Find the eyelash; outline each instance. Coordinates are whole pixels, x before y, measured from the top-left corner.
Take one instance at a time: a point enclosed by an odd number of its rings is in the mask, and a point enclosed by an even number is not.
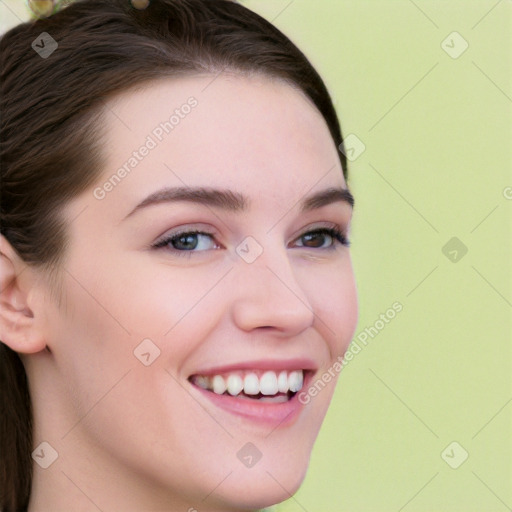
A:
[[[152,247],[155,249],[165,249],[179,256],[191,257],[193,253],[207,251],[183,250],[179,250],[171,247],[171,243],[186,235],[203,235],[213,237],[214,234],[198,230],[185,230],[181,232],[174,233],[155,243]],[[298,237],[298,240],[308,235],[326,235],[332,237],[334,241],[336,241],[343,246],[349,247],[350,243],[346,236],[337,225],[330,227],[323,227],[307,231]],[[331,250],[335,250],[335,242],[332,246],[322,248],[308,247],[310,249]],[[300,246],[304,248],[308,248],[304,246]]]

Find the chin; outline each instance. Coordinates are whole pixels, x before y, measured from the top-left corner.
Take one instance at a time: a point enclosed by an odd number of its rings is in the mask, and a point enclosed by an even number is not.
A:
[[[288,499],[298,491],[306,476],[309,459],[300,468],[294,467],[284,467],[281,463],[280,467],[273,467],[262,468],[256,472],[256,467],[248,471],[235,471],[226,479],[225,484],[219,487],[215,493],[219,505],[232,506],[234,510],[255,510],[278,504]]]

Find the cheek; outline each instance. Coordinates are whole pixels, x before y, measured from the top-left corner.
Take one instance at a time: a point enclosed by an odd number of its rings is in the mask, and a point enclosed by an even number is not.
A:
[[[140,340],[147,338],[152,339],[162,352],[162,360],[167,360],[168,367],[180,368],[187,359],[209,335],[219,320],[225,315],[226,307],[219,299],[219,295],[226,285],[219,282],[220,277],[227,271],[222,268],[212,268],[205,266],[188,267],[184,265],[175,267],[153,264],[152,267],[130,279],[134,289],[126,306],[125,314],[130,318],[130,324],[135,335]]]
[[[355,279],[349,255],[341,260],[336,264],[324,269],[320,268],[306,275],[305,288],[316,316],[316,328],[328,343],[332,359],[344,354],[355,332],[358,318],[358,303]]]
[[[53,337],[60,347],[55,351],[63,374],[74,382],[81,395],[80,409],[85,409],[130,368],[143,365],[137,359],[138,347],[149,347],[153,353],[158,354],[158,366],[179,368],[205,337],[222,314],[219,300],[210,300],[207,291],[213,289],[225,269],[178,266],[172,267],[161,264],[140,264],[140,257],[132,259],[127,255],[120,261],[111,260],[91,262],[78,261],[74,266],[69,265],[62,310],[55,319]],[[141,345],[147,338],[155,345],[148,344]]]
[[[52,323],[53,334],[51,336],[53,343],[52,349],[56,363],[65,382],[69,382],[74,391],[73,395],[77,414],[83,416],[98,400],[133,364],[133,344],[134,338],[130,323],[119,305],[121,300],[111,301],[108,282],[104,280],[102,286],[87,280],[84,276],[75,274],[68,277],[63,307]]]
[[[166,474],[173,463],[153,457],[155,452],[183,453],[176,457],[180,462],[186,459],[191,440],[204,438],[205,413],[175,378],[176,371],[206,337],[220,314],[219,301],[209,300],[204,293],[218,281],[218,272],[202,272],[198,269],[166,271],[165,267],[155,274],[141,272],[133,274],[130,280],[131,289],[127,291],[123,283],[128,282],[124,271],[106,273],[98,280],[84,269],[80,275],[77,270],[65,283],[66,293],[60,319],[54,324],[55,354],[63,379],[73,391],[70,405],[71,417],[66,418],[63,432],[83,418],[69,436],[70,441],[84,431],[102,447],[127,464],[155,469],[157,473]],[[125,447],[133,445],[142,433],[156,445],[150,454],[133,449],[133,455]],[[142,354],[136,348],[148,337],[155,345],[145,345],[144,352],[149,350],[151,359],[158,350],[158,355],[148,367],[133,353]],[[218,434],[215,423],[205,418],[210,430]],[[240,447],[232,446],[233,454]],[[207,445],[200,447],[207,453]]]

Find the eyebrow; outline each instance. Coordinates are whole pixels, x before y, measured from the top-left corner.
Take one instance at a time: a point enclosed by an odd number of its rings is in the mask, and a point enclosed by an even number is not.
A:
[[[250,202],[247,197],[240,193],[230,190],[205,187],[178,187],[174,188],[164,188],[153,193],[148,196],[138,204],[125,218],[126,219],[136,212],[149,206],[164,203],[170,203],[182,201],[197,203],[224,210],[236,212],[243,212],[247,211]],[[348,189],[344,188],[335,188],[331,187],[307,196],[301,200],[300,212],[303,213],[337,202],[342,202],[354,207],[354,197]]]

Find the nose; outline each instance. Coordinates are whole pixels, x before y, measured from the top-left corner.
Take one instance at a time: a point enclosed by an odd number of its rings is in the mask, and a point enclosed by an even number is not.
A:
[[[272,329],[281,335],[289,337],[298,334],[313,324],[315,316],[307,295],[298,281],[285,248],[266,249],[253,263],[248,263],[241,258],[237,262],[232,277],[234,290],[232,298],[232,317],[235,324],[244,331],[251,331],[258,328]]]

